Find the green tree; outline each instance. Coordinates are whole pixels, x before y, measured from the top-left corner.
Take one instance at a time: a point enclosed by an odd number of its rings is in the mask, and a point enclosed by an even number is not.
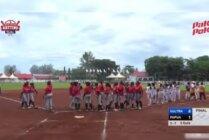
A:
[[[179,57],[176,58],[164,56],[155,56],[150,58],[149,58],[145,60],[145,68],[149,75],[154,77],[157,80],[180,80],[182,76],[184,68],[184,63],[183,58]]]
[[[129,72],[130,74],[134,72],[135,70],[134,66],[128,65],[126,65],[123,69],[122,71],[125,73]]]
[[[82,80],[86,79],[86,73],[84,69],[80,68],[74,68],[73,70],[72,68],[71,75],[71,79],[74,80]]]
[[[4,68],[4,73],[11,74],[15,73],[20,70],[17,70],[17,69],[16,65],[5,65]]]
[[[92,52],[90,51],[91,52],[86,52],[83,54],[81,60],[80,58],[81,64],[80,63],[81,67],[81,68],[86,69],[90,68],[93,60],[95,59]]]
[[[31,66],[30,70],[31,74],[38,74],[39,72],[39,66],[35,65]]]

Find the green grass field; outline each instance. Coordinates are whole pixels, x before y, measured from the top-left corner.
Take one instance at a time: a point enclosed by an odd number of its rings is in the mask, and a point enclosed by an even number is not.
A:
[[[0,86],[2,90],[21,90],[22,88],[23,83],[0,83]],[[67,82],[53,82],[53,88],[56,89],[65,89],[66,87],[66,90],[69,86],[69,83]],[[35,83],[36,90],[37,89],[44,89],[46,87],[46,83]],[[206,92],[209,92],[209,85],[204,86],[206,87]],[[181,90],[185,90],[185,85],[181,85]],[[143,84],[143,87],[146,87],[146,84]],[[84,84],[81,85],[84,86]]]

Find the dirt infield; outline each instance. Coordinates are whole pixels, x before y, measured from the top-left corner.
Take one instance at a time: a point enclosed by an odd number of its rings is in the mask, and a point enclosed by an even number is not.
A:
[[[168,118],[167,111],[169,107],[209,107],[208,100],[199,102],[190,102],[172,103],[161,105],[155,105],[151,107],[146,107],[139,111],[137,110],[129,110],[114,112],[113,111],[107,112],[74,112],[68,109],[69,99],[67,90],[54,90],[54,101],[55,113],[46,113],[41,107],[43,107],[43,98],[42,96],[43,90],[39,90],[36,100],[37,105],[41,108],[38,109],[33,109],[21,110],[19,102],[19,91],[8,91],[1,96],[0,97],[0,140],[37,140],[85,140],[83,139],[91,140],[114,140],[118,139],[123,140],[138,140],[136,139],[145,140],[154,140],[152,139],[161,140],[184,140],[184,133],[208,133],[208,127],[168,127]],[[85,117],[82,119],[75,119],[74,115],[80,115]],[[144,96],[143,101],[144,105],[148,104]]]

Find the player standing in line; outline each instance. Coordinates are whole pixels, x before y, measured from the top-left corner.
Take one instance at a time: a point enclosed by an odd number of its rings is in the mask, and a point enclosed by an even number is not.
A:
[[[75,95],[74,100],[75,98],[75,110],[78,111],[82,111],[80,110],[81,104],[81,87],[79,83],[77,82],[75,82],[75,83],[72,90],[73,95]]]
[[[103,106],[105,98],[104,91],[104,89],[103,82],[100,82],[98,86],[99,86],[100,93],[101,95],[102,109],[104,108],[104,104]]]
[[[97,97],[97,99],[98,111],[101,111],[102,109],[102,97],[100,87],[99,88],[98,83],[95,83],[95,86],[94,91]]]
[[[168,85],[168,98],[169,96],[168,102],[171,102],[172,100],[172,84],[170,82]]]
[[[171,100],[172,102],[176,102],[176,92],[177,94],[176,87],[176,83],[175,80],[172,84],[170,90],[171,88]]]
[[[143,88],[140,83],[141,82],[137,82],[136,84],[135,91],[135,98],[136,106],[138,110],[142,109],[142,101],[141,101],[143,94]]]
[[[28,103],[27,99],[28,101],[27,95],[30,91],[30,89],[28,85],[28,82],[25,82],[22,89],[21,94],[20,98],[21,96],[21,108],[24,109],[28,108],[28,104],[27,101]]]
[[[75,109],[75,100],[74,102],[75,98],[74,100],[75,96],[73,93],[73,90],[74,82],[71,82],[69,88],[69,108],[74,109]]]
[[[204,100],[206,100],[205,90],[205,86],[204,86],[202,81],[199,87],[200,99],[201,101],[203,97]]]
[[[106,111],[110,110],[111,106],[110,107],[111,103],[110,105],[111,99],[111,94],[112,90],[111,92],[111,87],[109,83],[106,83],[105,90],[104,88],[104,93],[105,107]]]
[[[190,82],[188,82],[185,86],[186,91],[185,95],[185,99],[187,102],[190,98],[190,85],[191,87]]]
[[[148,102],[148,106],[151,106],[152,104],[152,98],[151,93],[152,91],[150,82],[149,84],[148,82],[146,91]]]
[[[159,104],[163,104],[164,102],[164,94],[163,85],[161,83],[160,86],[158,93],[158,99],[157,103]]]
[[[124,104],[126,107],[127,108],[128,107],[130,103],[129,94],[129,83],[127,81],[124,86],[125,90],[124,95],[125,99]]]
[[[190,100],[196,100],[195,93],[195,83],[192,83],[190,87]]]
[[[30,95],[29,102],[29,108],[32,104],[33,108],[34,108],[38,109],[37,108],[35,105],[34,93],[35,94],[37,94],[38,93],[36,89],[35,88],[34,83],[30,83],[30,90],[29,97]]]
[[[164,103],[168,103],[169,98],[168,93],[168,87],[167,89],[168,85],[165,81],[164,88],[163,86],[164,90]]]
[[[85,104],[85,109],[88,110],[90,109],[93,110],[92,99],[91,95],[92,91],[92,88],[90,82],[88,82],[87,81],[86,86],[84,89],[84,95],[83,96],[85,97],[83,97]]]
[[[53,95],[52,90],[52,85],[50,80],[49,82],[48,80],[47,85],[45,89],[44,97],[45,105],[45,110],[49,112],[52,112],[53,106],[53,100],[52,99]]]
[[[195,87],[195,95],[197,102],[200,98],[199,89],[199,84],[200,83],[196,82]]]
[[[124,85],[122,81],[121,81],[118,87],[119,96],[120,110],[123,110],[124,108],[124,103],[125,99],[124,94]]]
[[[156,91],[155,83],[152,83],[151,88],[151,105],[156,103],[157,89]]]
[[[119,108],[119,98],[118,87],[118,83],[116,82],[115,84],[114,82],[113,91],[114,105],[115,105],[114,109],[116,112]]]
[[[129,101],[131,105],[131,108],[134,109],[135,105],[134,107],[134,102],[136,102],[135,95],[136,97],[136,89],[134,85],[134,82],[131,82],[129,88],[128,92],[129,90],[128,97]]]
[[[181,91],[180,82],[177,82],[176,87],[176,96],[179,102],[181,99]]]

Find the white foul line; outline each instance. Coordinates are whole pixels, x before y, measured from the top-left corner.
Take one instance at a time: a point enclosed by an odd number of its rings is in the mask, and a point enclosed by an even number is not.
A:
[[[10,101],[18,103],[22,103],[20,101],[9,98],[1,96],[0,97],[0,98]]]
[[[101,134],[101,138],[102,140],[106,140],[106,130],[107,124],[108,112],[105,113],[104,125],[103,130]]]
[[[0,97],[0,98],[13,102],[17,103],[21,103],[21,101],[10,98],[5,97],[1,96]],[[38,109],[40,109],[44,110],[46,109],[42,107],[38,107]]]
[[[36,125],[31,127],[24,132],[24,135],[28,133],[41,124],[47,122],[48,120],[48,118],[46,118],[42,120],[36,124]]]

